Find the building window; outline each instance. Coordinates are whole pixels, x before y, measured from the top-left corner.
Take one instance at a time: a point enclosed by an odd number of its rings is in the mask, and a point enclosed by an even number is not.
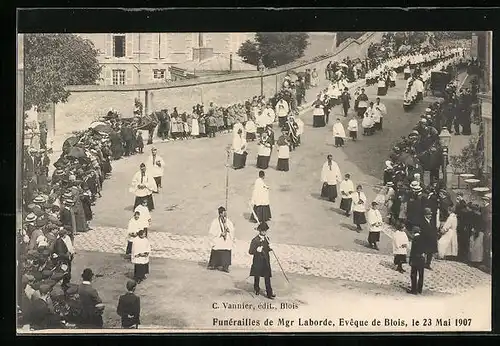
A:
[[[165,79],[165,75],[166,71],[165,69],[153,69],[153,78],[156,79]]]
[[[125,83],[125,70],[113,70],[112,73],[113,85],[124,85]]]
[[[116,57],[124,57],[126,54],[126,36],[124,35],[117,35],[113,36],[113,56]]]

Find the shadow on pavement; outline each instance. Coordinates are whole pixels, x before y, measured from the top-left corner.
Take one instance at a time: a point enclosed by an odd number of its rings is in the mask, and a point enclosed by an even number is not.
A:
[[[355,239],[354,242],[355,243],[359,245],[361,245],[367,248],[371,249],[370,245],[369,244],[366,240]]]
[[[357,230],[356,226],[352,224],[342,223],[340,223],[340,226],[343,228],[345,228],[352,231],[356,232]]]
[[[322,198],[320,193],[311,193],[310,196],[318,200],[323,200],[323,198]]]
[[[331,207],[330,210],[335,212],[340,215],[345,216],[345,211],[340,209],[341,208]]]

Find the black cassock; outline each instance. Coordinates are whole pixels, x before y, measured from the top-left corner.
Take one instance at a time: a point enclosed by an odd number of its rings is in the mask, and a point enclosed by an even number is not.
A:
[[[250,272],[250,276],[265,277],[272,277],[271,271],[269,251],[270,249],[269,243],[265,237],[263,241],[259,236],[252,239],[249,249],[249,254],[253,256],[253,260]],[[263,246],[262,252],[257,252],[257,248],[260,246]]]

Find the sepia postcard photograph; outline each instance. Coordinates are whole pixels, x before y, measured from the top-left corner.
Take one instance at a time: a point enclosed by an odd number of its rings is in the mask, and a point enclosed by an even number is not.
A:
[[[17,168],[16,315],[18,335],[87,333],[364,332],[476,332],[492,330],[492,31],[259,31],[257,22],[254,31],[218,31],[26,32],[17,33]]]

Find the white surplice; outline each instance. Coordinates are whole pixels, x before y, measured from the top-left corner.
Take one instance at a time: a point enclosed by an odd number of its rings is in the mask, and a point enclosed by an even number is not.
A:
[[[438,254],[440,258],[444,258],[446,256],[457,256],[458,254],[457,224],[457,217],[455,213],[451,213],[448,217],[442,227],[442,232],[444,233],[438,241]]]
[[[278,146],[278,158],[281,159],[288,159],[290,158],[290,154],[289,147],[288,145],[284,145],[282,146]]]
[[[353,205],[352,210],[358,212],[364,212],[366,211],[366,207],[367,201],[366,196],[362,191],[360,192],[355,191],[352,195],[353,201]]]
[[[260,156],[270,156],[271,154],[271,147],[269,144],[265,143],[261,143],[260,145],[259,143],[258,154]]]
[[[330,166],[327,160],[322,167],[321,176],[321,182],[324,183],[326,182],[329,185],[335,185],[342,180],[342,176],[338,165],[333,159]]]
[[[261,116],[263,117],[265,125],[269,125],[273,124],[274,121],[276,116],[274,110],[271,108],[265,108],[262,113]]]
[[[147,164],[146,165],[147,169],[147,173],[148,171],[152,177],[162,177],[164,173],[164,169],[165,163],[163,159],[160,155],[156,155],[153,159],[153,155],[151,154],[148,158]]]
[[[134,264],[145,264],[149,263],[149,259],[151,252],[151,247],[148,238],[144,238],[136,237],[133,241],[132,245],[131,256],[131,262]],[[147,253],[149,254],[145,257],[137,257],[135,256],[142,253]]]
[[[382,228],[383,220],[380,211],[375,209],[369,209],[367,213],[366,214],[367,222],[369,225],[369,231],[372,232],[380,232]]]
[[[237,135],[233,138],[232,148],[234,153],[239,154],[243,154],[247,148],[247,142],[246,140],[243,136]]]
[[[245,131],[248,133],[255,133],[256,131],[256,126],[253,120],[248,120],[245,125]]]
[[[398,230],[394,232],[392,246],[393,244],[393,254],[396,255],[407,255],[408,248],[409,242],[408,238],[405,232],[400,230]]]
[[[289,106],[286,100],[281,99],[276,105],[275,109],[276,111],[276,115],[279,117],[284,117],[288,115],[289,111]]]
[[[358,132],[358,121],[355,119],[351,119],[348,123],[348,131]]]
[[[129,220],[127,230],[127,238],[130,242],[131,241],[135,238],[132,236],[129,235],[131,234],[135,234],[139,231],[145,228],[149,227],[149,222],[146,221],[149,219],[146,219],[142,218],[142,213],[139,218],[136,221],[135,217],[133,217]]]
[[[353,182],[350,179],[346,180],[344,178],[340,184],[339,188],[341,195],[342,198],[352,198],[352,194],[355,191]]]
[[[149,227],[151,224],[151,214],[147,206],[139,205],[134,209],[134,212],[139,212],[140,214],[139,220],[140,219],[141,220],[142,228],[147,227]]]
[[[338,122],[336,122],[333,126],[333,136],[336,137],[345,138],[346,136],[344,127],[342,123]]]
[[[265,183],[263,179],[259,177],[259,178],[256,179],[252,195],[251,204],[257,206],[269,205],[270,204],[269,195],[269,188]]]
[[[224,229],[221,219],[217,216],[212,222],[210,226],[209,233],[210,240],[212,249],[215,250],[230,250],[233,248],[235,237],[235,229],[233,223],[228,219],[226,219],[226,223],[228,230],[227,235],[225,240],[221,233]]]
[[[153,177],[147,172],[145,172],[143,177],[141,170],[133,176],[131,186],[129,189],[130,192],[135,194],[138,197],[144,197],[149,195],[157,191],[157,186],[155,181]],[[139,184],[145,185],[145,187],[141,189],[137,188]]]

